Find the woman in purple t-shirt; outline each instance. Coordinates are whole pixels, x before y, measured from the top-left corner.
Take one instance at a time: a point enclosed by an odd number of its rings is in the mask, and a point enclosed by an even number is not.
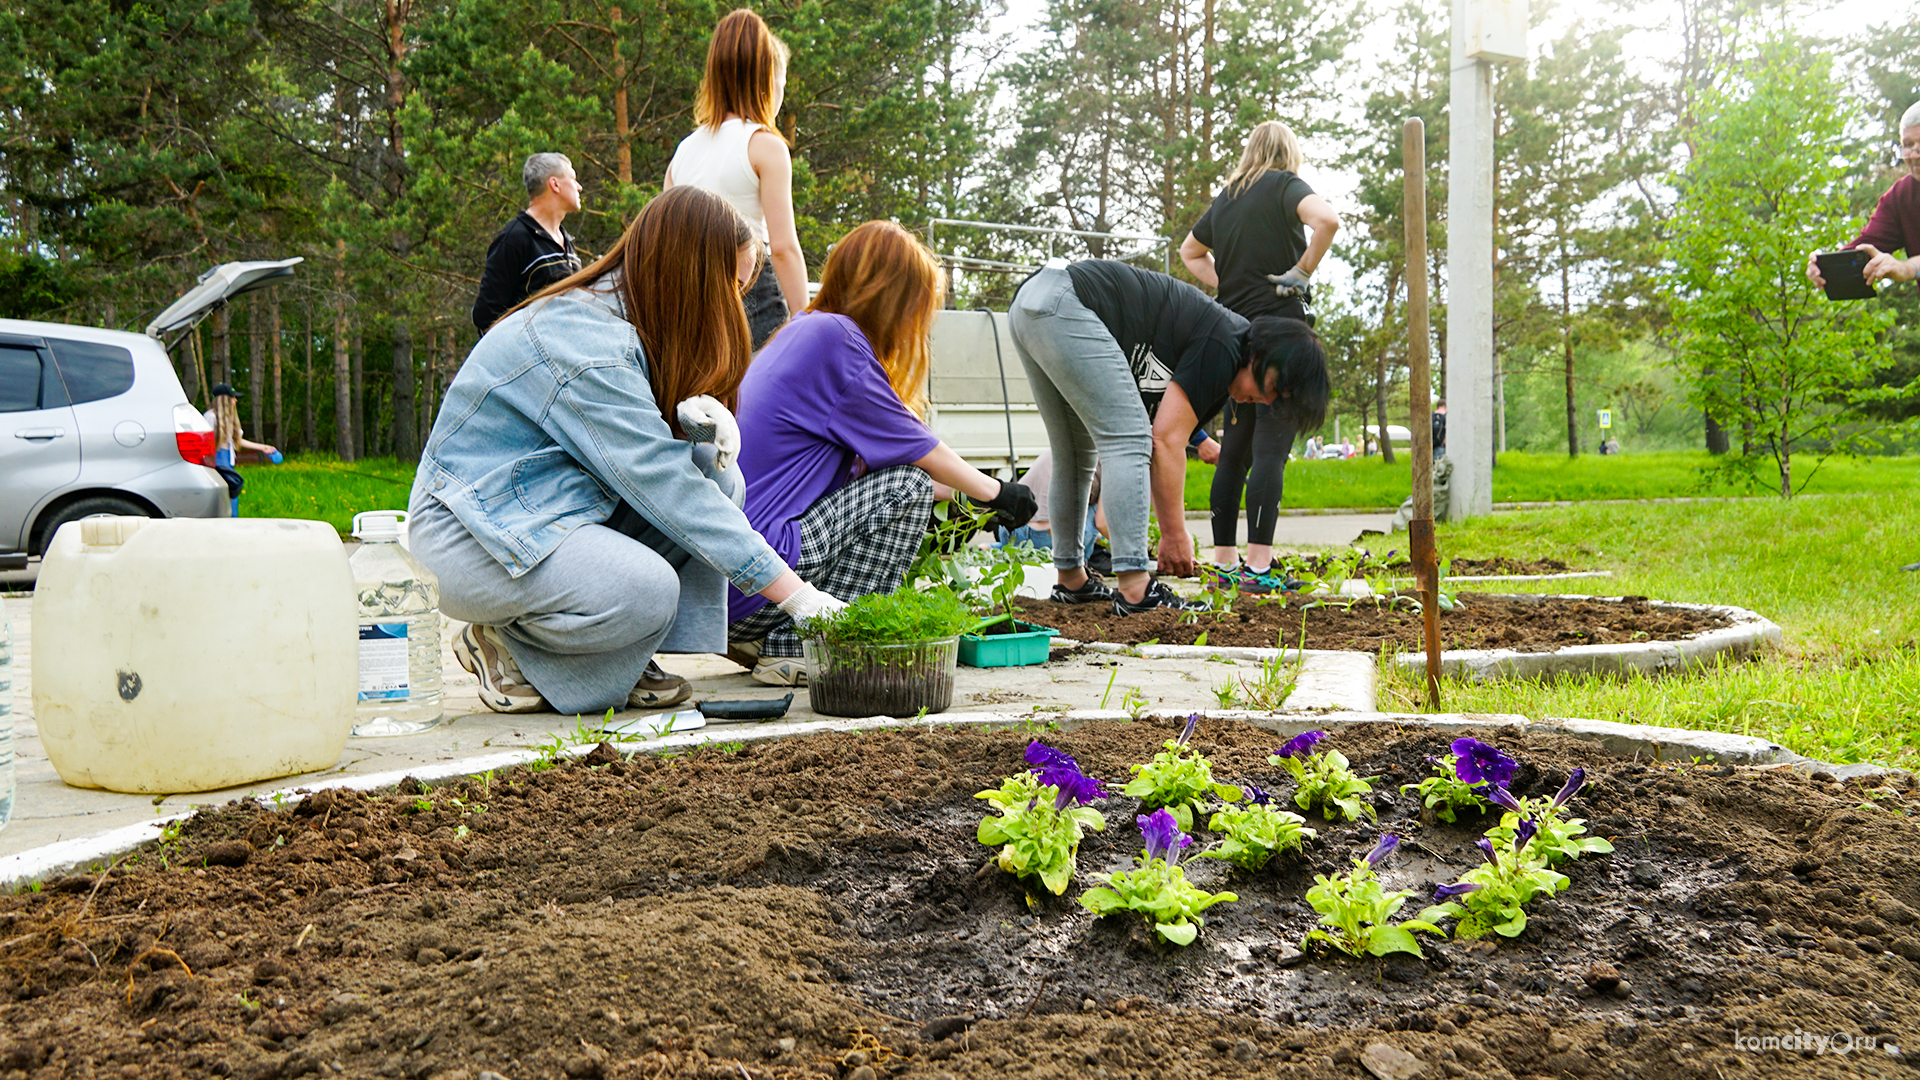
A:
[[[876,220],[859,226],[833,247],[817,299],[775,335],[752,363],[739,389],[740,465],[748,487],[745,509],[750,524],[806,579],[843,600],[897,588],[927,529],[936,480],[1000,512],[995,523],[1016,528],[1030,520],[1038,505],[1028,488],[981,473],[935,436],[922,420],[930,359],[928,333],[941,300],[940,276],[932,255],[902,227]],[[806,677],[791,617],[758,596],[735,593],[730,600],[729,656],[753,670],[754,679],[774,685],[801,685]]]

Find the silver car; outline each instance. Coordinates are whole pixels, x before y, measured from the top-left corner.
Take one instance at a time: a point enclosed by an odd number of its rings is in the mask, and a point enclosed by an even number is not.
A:
[[[287,278],[295,261],[225,264],[205,274],[196,288],[157,317],[143,334],[55,323],[0,319],[0,562],[20,566],[29,555],[38,555],[61,524],[94,515],[215,518],[230,515],[226,485],[214,468],[201,464],[214,452],[214,432],[183,391],[164,344],[168,334],[181,335],[228,297]]]

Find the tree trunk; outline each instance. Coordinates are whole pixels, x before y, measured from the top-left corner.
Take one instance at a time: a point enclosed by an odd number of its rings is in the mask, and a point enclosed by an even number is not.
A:
[[[368,442],[365,429],[364,339],[362,325],[356,320],[352,326],[349,344],[349,382],[348,427],[352,454],[349,460],[358,460],[366,455]]]
[[[405,318],[396,318],[392,325],[392,366],[393,452],[402,464],[417,464],[420,456],[420,447],[416,423],[416,398],[413,347],[411,329]]]
[[[349,331],[347,308],[348,303],[344,267],[346,253],[344,239],[336,240],[335,309],[333,342],[334,352],[335,452],[342,462],[355,461],[353,430],[353,371],[348,349]]]
[[[269,290],[269,340],[271,371],[272,419],[273,445],[280,446],[286,442],[283,406],[283,368],[282,313],[278,289]]]
[[[1386,284],[1386,296],[1383,303],[1382,324],[1383,333],[1379,350],[1376,356],[1375,403],[1379,441],[1384,463],[1393,464],[1395,460],[1391,440],[1388,436],[1386,402],[1387,364],[1394,306],[1400,281],[1400,273],[1389,267]],[[1364,451],[1365,434],[1363,425],[1362,446]]]
[[[210,320],[210,367],[213,373],[213,381],[217,383],[232,383],[231,371],[229,310],[226,304],[222,302],[212,313]]]
[[[311,451],[317,448],[316,432],[317,428],[314,388],[314,356],[315,328],[311,292],[307,297],[302,371],[303,395],[302,420],[299,445],[303,450]]]
[[[264,440],[266,369],[266,333],[261,320],[260,302],[249,304],[247,332],[250,362],[248,380],[249,428],[257,442]]]
[[[1568,454],[1570,458],[1577,458],[1580,452],[1579,443],[1579,425],[1576,402],[1576,384],[1575,351],[1572,343],[1568,264],[1563,246],[1561,253],[1559,272],[1560,282],[1562,318],[1561,330],[1563,339],[1565,412]]]
[[[618,5],[611,7],[609,18],[614,54],[614,88],[613,97],[616,150],[616,176],[623,185],[633,183],[630,142],[631,134],[630,128],[626,62],[621,47],[622,10]]]
[[[1730,449],[1730,438],[1725,430],[1711,414],[1703,412],[1705,448],[1710,455],[1720,456],[1728,453]]]

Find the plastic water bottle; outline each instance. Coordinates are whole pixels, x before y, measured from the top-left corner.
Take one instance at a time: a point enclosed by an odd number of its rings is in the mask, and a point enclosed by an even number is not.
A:
[[[13,734],[11,658],[10,627],[6,622],[0,620],[0,828],[4,828],[10,818],[14,799],[15,785],[12,738]]]
[[[407,515],[403,511],[374,511],[355,515],[353,534],[362,544],[348,562],[354,578],[359,610],[359,689],[353,738],[414,735],[436,726],[442,719],[442,661],[437,579],[400,544]]]

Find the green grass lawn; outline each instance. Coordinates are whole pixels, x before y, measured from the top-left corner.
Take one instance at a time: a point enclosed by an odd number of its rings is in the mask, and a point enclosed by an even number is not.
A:
[[[1501,456],[1493,477],[1494,500],[1501,503],[1741,495],[1750,493],[1724,483],[1707,485],[1700,471],[1713,460],[1703,452],[1604,456],[1586,454],[1574,459],[1564,455],[1510,452]],[[1283,507],[1296,509],[1398,507],[1409,491],[1410,458],[1402,453],[1390,467],[1378,457],[1331,461],[1293,461],[1287,467]],[[1896,490],[1920,491],[1920,456],[1888,458],[1830,459],[1814,471],[1805,492],[1823,494]],[[1206,510],[1214,467],[1189,460],[1185,501],[1190,510]],[[1805,458],[1804,467],[1812,468],[1812,458]]]
[[[1674,504],[1601,504],[1510,512],[1438,528],[1436,542],[1442,556],[1557,557],[1579,567],[1613,570],[1614,578],[1537,585],[1532,591],[1637,594],[1663,599],[1731,604],[1755,610],[1783,627],[1784,648],[1761,659],[1663,677],[1442,685],[1443,711],[1518,713],[1533,718],[1576,717],[1725,731],[1768,738],[1807,756],[1834,761],[1868,761],[1920,769],[1920,576],[1897,568],[1920,559],[1920,539],[1913,527],[1914,492],[1910,483],[1900,491],[1785,501],[1770,499]],[[1387,677],[1380,696],[1383,709],[1414,709],[1424,703],[1424,684]]]
[[[370,458],[347,464],[328,454],[289,455],[282,465],[254,465],[241,468],[247,484],[239,505],[242,517],[314,519],[329,523],[344,537],[350,533],[353,514],[371,510],[405,510],[415,471],[413,464],[402,465],[394,458]]]

